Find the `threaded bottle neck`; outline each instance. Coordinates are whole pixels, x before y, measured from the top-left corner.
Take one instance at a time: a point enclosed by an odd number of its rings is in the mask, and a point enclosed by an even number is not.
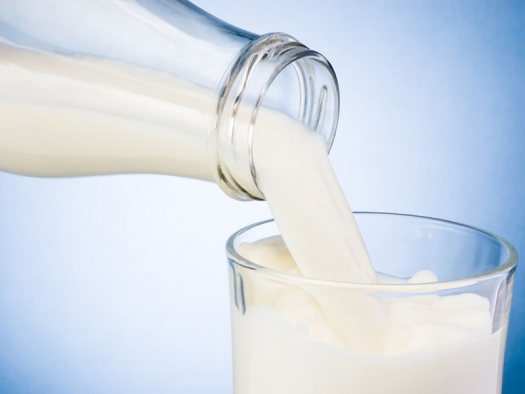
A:
[[[241,200],[263,200],[264,196],[257,186],[257,177],[253,157],[253,132],[259,110],[263,106],[279,110],[296,119],[312,130],[323,135],[327,144],[327,151],[331,147],[336,131],[339,112],[339,92],[336,76],[329,62],[320,54],[309,49],[289,35],[278,33],[272,33],[260,37],[252,42],[242,50],[224,77],[220,85],[216,121],[208,141],[210,163],[217,183],[229,196]]]

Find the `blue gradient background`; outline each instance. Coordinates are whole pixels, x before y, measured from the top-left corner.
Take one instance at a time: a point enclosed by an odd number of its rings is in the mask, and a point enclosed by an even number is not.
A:
[[[164,176],[112,176],[78,179],[41,180],[0,173],[0,393],[218,393],[231,393],[231,359],[227,273],[223,249],[224,240],[239,227],[270,216],[264,203],[240,203],[229,199],[213,184]],[[195,0],[196,4],[233,24],[258,33],[284,30],[331,59],[341,84],[342,106],[340,128],[330,157],[353,209],[404,212],[444,218],[485,228],[506,238],[525,257],[525,1],[285,1]],[[525,357],[525,270],[518,269],[506,358],[504,394],[523,393]]]

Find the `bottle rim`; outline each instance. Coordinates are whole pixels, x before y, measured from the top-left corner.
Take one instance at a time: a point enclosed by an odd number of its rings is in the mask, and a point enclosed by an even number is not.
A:
[[[210,163],[217,183],[226,194],[238,200],[264,200],[264,195],[258,187],[255,164],[253,158],[253,131],[259,110],[263,103],[269,88],[282,71],[291,65],[295,66],[298,76],[301,99],[299,120],[315,132],[320,132],[324,136],[329,153],[334,140],[339,116],[339,89],[336,75],[331,65],[323,55],[310,49],[291,36],[283,33],[271,33],[262,36],[248,44],[235,59],[219,84],[216,122],[209,135],[208,143]],[[323,86],[315,91],[321,91],[321,97],[316,100],[311,99],[308,85],[318,83],[314,75],[310,75],[311,70],[305,70],[304,64],[321,64],[320,70],[330,83],[330,87]],[[317,119],[311,116],[312,107],[322,99],[331,101],[329,119],[321,118],[320,112]],[[248,123],[236,122],[241,106],[249,109],[250,118]]]

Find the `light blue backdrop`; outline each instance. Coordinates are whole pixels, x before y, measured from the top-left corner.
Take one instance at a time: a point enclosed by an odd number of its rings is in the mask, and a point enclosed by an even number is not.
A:
[[[238,203],[227,198],[214,184],[162,176],[114,176],[79,179],[43,180],[0,174],[0,393],[185,393],[231,393],[231,381],[228,288],[223,246],[226,237],[241,226],[270,217],[264,203]],[[195,0],[196,4],[233,24],[258,33],[285,31],[329,57],[340,79],[342,102],[341,122],[331,158],[353,209],[404,212],[444,218],[485,228],[508,239],[525,257],[525,1],[285,1]],[[503,394],[523,393],[525,358],[525,269],[518,270],[509,336]]]

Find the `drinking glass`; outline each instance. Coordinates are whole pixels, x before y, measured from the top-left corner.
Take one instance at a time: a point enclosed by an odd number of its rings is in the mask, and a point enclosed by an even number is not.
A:
[[[280,235],[274,221],[261,222],[242,229],[231,236],[227,243],[227,254],[230,270],[231,307],[233,338],[234,394],[337,394],[341,393],[372,394],[492,394],[501,393],[504,352],[517,256],[512,246],[502,238],[484,230],[449,221],[411,215],[363,212],[354,214],[380,280],[379,284],[365,284],[307,278],[292,272],[273,269],[246,258],[238,249],[244,243],[256,243]]]

